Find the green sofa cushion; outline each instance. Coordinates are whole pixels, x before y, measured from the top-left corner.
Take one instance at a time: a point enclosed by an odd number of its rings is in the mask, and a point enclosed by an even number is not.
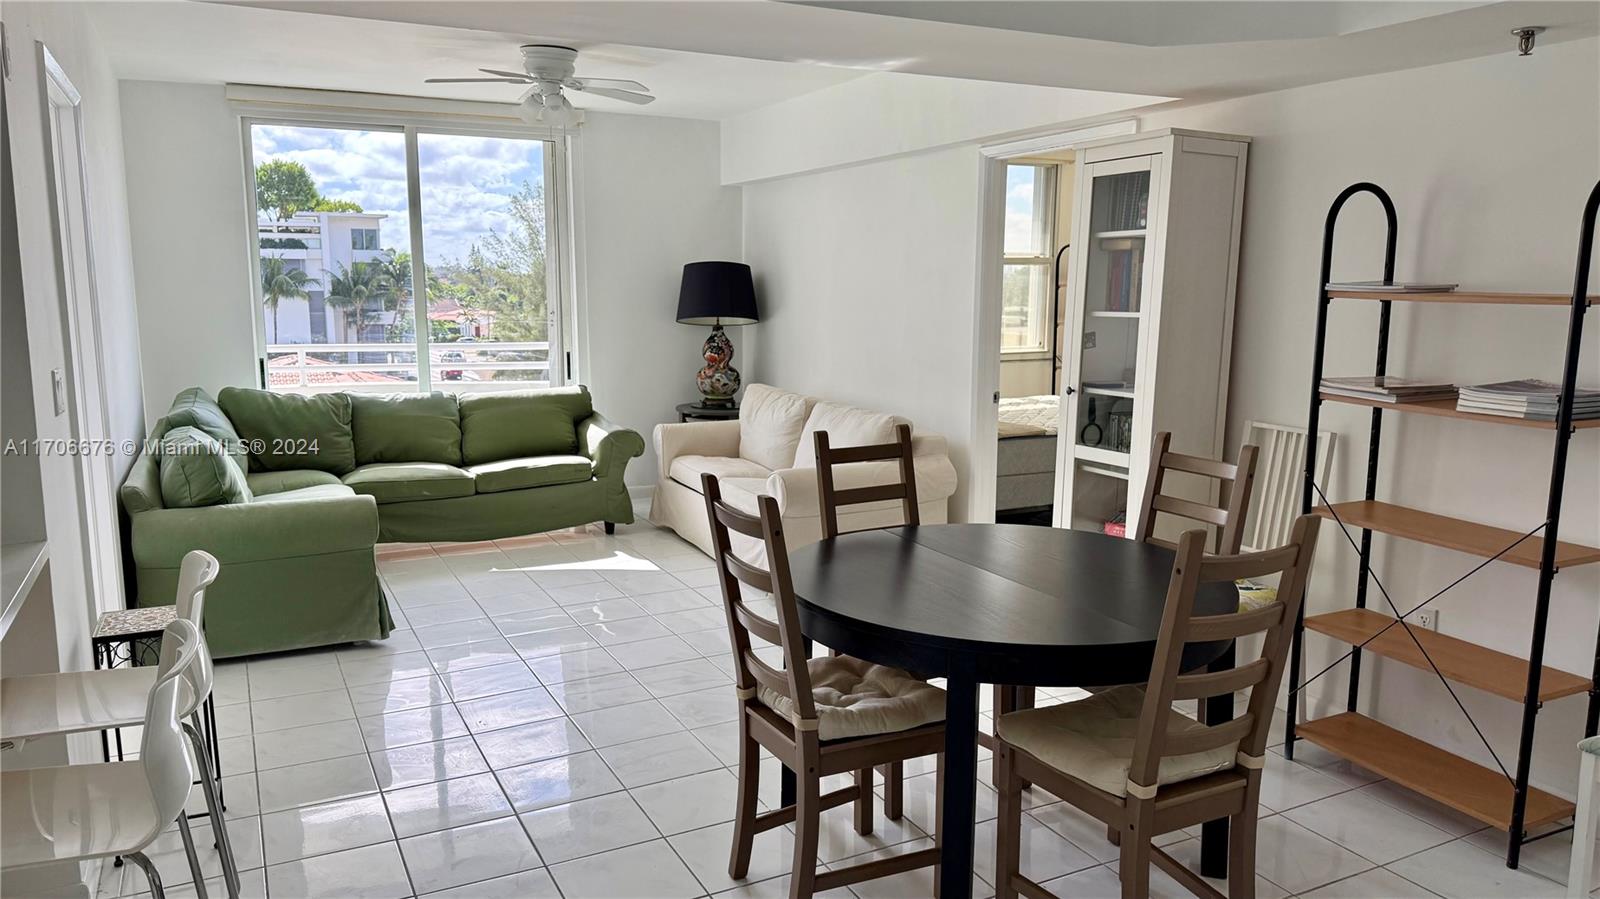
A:
[[[474,465],[468,468],[475,480],[477,493],[494,493],[512,490],[586,481],[593,477],[593,463],[587,457],[575,455],[554,455],[548,456],[515,458]]]
[[[249,503],[252,497],[243,472],[218,440],[196,427],[184,426],[169,430],[160,441],[160,482],[163,505],[169,508],[191,508],[232,503]]]
[[[355,491],[350,487],[338,482],[317,484],[289,489],[255,498],[254,503],[295,502],[316,499],[336,498],[356,495]]]
[[[235,456],[244,466],[247,455],[247,451],[241,440],[240,435],[217,401],[201,388],[193,387],[182,391],[177,395],[163,420],[165,424],[160,431],[153,432],[155,437],[162,437],[167,430],[186,426],[197,428],[221,443],[229,454]]]
[[[372,496],[380,504],[469,496],[474,493],[474,480],[471,474],[459,468],[439,463],[413,462],[409,463],[376,463],[362,466],[344,477],[342,482],[357,493]]]
[[[132,465],[124,482],[119,489],[119,497],[126,512],[131,515],[163,508],[160,481],[160,464],[158,456],[150,452],[141,452]]]
[[[461,432],[457,399],[453,394],[435,393],[415,395],[352,395],[353,431],[355,442],[355,458],[358,465],[387,462],[431,462],[453,465],[461,465]]]
[[[468,395],[459,399],[462,434],[462,457],[468,465],[522,457],[577,454],[579,448],[575,424],[593,413],[588,389],[580,385],[574,387]]]
[[[251,470],[276,471],[311,469],[342,475],[356,468],[352,427],[352,404],[348,394],[332,393],[309,396],[275,393],[264,390],[228,387],[219,392],[218,403],[250,446]]]
[[[329,472],[305,469],[283,471],[253,472],[246,474],[247,481],[256,498],[260,499],[266,496],[313,486],[342,484],[339,477]]]

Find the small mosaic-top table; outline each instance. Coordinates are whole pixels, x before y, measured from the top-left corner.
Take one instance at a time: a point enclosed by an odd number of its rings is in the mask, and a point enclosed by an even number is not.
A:
[[[165,627],[177,618],[176,605],[159,605],[108,611],[101,614],[91,637],[95,669],[111,669],[124,666],[158,664],[162,635]],[[212,770],[216,773],[219,801],[222,800],[222,776],[214,694],[207,697],[202,707],[205,740],[212,759]],[[115,735],[117,760],[122,760],[124,753],[121,730],[117,729]],[[102,747],[107,761],[111,761],[110,738],[102,731]]]

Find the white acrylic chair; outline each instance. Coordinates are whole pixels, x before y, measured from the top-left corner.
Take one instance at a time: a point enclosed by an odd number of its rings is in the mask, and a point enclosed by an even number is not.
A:
[[[1582,740],[1577,744],[1581,755],[1578,801],[1574,817],[1573,840],[1567,884],[1567,896],[1579,899],[1588,899],[1594,854],[1597,820],[1600,816],[1600,806],[1595,805],[1595,791],[1598,774],[1597,761],[1600,757],[1600,735]]]
[[[149,695],[161,675],[161,665],[0,678],[0,739],[19,743],[39,737],[99,731],[142,724]],[[180,722],[194,752],[230,899],[239,899],[239,877],[226,828],[218,783],[202,735],[200,711],[213,687],[212,661],[203,636],[205,590],[219,574],[220,564],[211,554],[196,549],[186,555],[181,566],[176,600],[178,620],[190,623],[199,635],[197,647],[189,662],[178,669]],[[164,663],[170,653],[164,638],[160,655]]]
[[[147,698],[139,760],[28,769],[0,773],[0,865],[6,872],[49,864],[113,857],[131,858],[147,875],[155,899],[165,899],[159,871],[143,852],[174,820],[179,826],[199,899],[205,899],[204,879],[185,811],[195,773],[178,715],[187,689],[182,674],[202,651],[198,629],[182,618],[169,624],[162,637],[163,658],[155,684]]]

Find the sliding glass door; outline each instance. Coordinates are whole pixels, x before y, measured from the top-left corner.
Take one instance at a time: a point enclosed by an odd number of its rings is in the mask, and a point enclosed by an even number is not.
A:
[[[295,393],[440,391],[469,392],[548,386],[562,382],[559,263],[552,203],[547,202],[556,144],[535,138],[426,129],[404,124],[351,125],[253,121],[249,125],[249,154],[254,167],[258,272],[255,300],[259,307],[263,383],[268,389]]]

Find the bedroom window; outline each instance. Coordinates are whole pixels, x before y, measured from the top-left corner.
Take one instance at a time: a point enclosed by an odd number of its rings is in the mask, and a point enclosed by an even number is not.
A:
[[[1051,349],[1052,264],[1055,247],[1056,165],[1011,163],[1006,166],[1007,180],[1003,250],[1001,349],[1004,354],[1048,354]]]

